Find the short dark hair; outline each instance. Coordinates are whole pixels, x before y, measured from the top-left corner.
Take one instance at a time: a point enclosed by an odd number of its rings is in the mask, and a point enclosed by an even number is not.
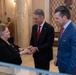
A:
[[[44,11],[42,9],[38,9],[36,10],[35,10],[33,14],[41,16],[44,16]]]
[[[70,20],[71,15],[69,9],[65,6],[58,6],[60,7],[56,8],[54,13],[60,12],[60,15],[61,17],[66,16],[68,20],[69,18]]]

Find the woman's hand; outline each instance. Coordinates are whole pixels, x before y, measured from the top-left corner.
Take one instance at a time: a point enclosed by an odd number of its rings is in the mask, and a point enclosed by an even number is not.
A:
[[[31,54],[30,50],[27,48],[20,51],[20,56],[24,55],[25,54]]]
[[[24,54],[31,54],[31,53],[30,49],[26,48],[25,50],[24,48]]]

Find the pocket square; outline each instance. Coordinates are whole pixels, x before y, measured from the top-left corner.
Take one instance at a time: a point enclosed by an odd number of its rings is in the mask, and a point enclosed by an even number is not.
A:
[[[66,42],[66,40],[64,40],[62,41]]]

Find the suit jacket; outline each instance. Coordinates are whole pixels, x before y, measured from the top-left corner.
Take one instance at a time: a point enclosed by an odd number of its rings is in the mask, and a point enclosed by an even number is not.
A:
[[[19,65],[22,63],[19,52],[18,51],[15,45],[14,44],[14,48],[9,45],[3,40],[0,38],[0,60],[1,62],[5,62]]]
[[[33,55],[34,59],[36,59],[42,61],[49,61],[53,59],[53,54],[52,47],[54,39],[54,30],[53,26],[52,26],[45,22],[43,26],[42,30],[40,34],[38,42],[36,39],[37,35],[37,29],[38,25],[34,25],[32,28],[32,32],[30,44],[31,45],[35,46],[33,47],[38,47],[39,53],[37,50]]]
[[[57,64],[60,72],[69,74],[73,74],[75,72],[76,66],[76,26],[71,22],[65,30],[61,38],[60,37],[59,35],[58,48]]]
[[[10,36],[13,37],[15,36],[15,28],[13,27],[15,27],[13,22],[11,21],[9,22],[8,23],[8,28],[10,32]]]

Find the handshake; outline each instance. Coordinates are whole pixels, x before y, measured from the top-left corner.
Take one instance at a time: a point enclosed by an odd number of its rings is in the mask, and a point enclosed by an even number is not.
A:
[[[32,54],[36,52],[37,51],[39,51],[37,47],[30,46],[25,49],[23,51],[24,54]]]

